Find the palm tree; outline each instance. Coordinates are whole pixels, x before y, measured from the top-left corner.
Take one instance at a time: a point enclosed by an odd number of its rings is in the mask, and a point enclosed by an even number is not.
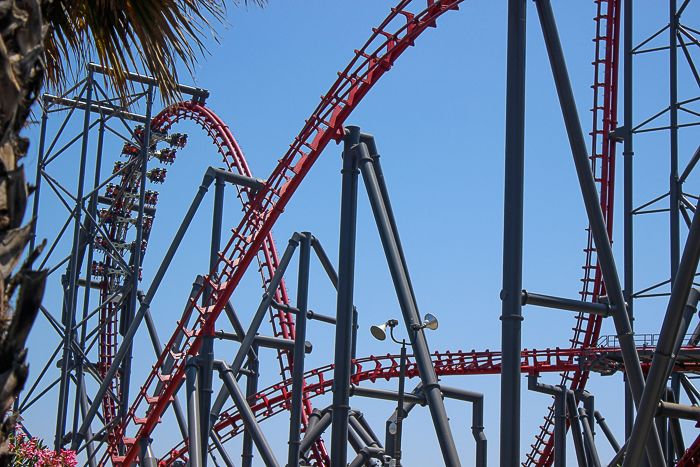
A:
[[[21,159],[28,153],[29,141],[20,135],[45,80],[53,87],[61,89],[77,70],[83,70],[86,64],[96,58],[101,64],[114,70],[108,78],[120,94],[129,93],[126,74],[141,68],[156,79],[164,102],[169,103],[178,98],[175,62],[179,58],[191,73],[198,57],[205,53],[205,33],[214,31],[211,22],[225,23],[226,9],[223,0],[0,0],[0,415],[8,413],[26,381],[28,373],[25,344],[42,300],[47,271],[32,271],[32,263],[41,252],[43,244],[28,254],[23,265],[15,273],[31,235],[33,220],[22,226],[27,199],[31,189],[26,183]],[[17,414],[0,421],[0,467],[9,465],[13,457],[8,451],[9,438],[13,434]],[[262,6],[267,0],[251,0],[255,5]],[[11,302],[16,290],[18,295],[12,307]],[[240,0],[230,0],[235,5],[240,5]]]

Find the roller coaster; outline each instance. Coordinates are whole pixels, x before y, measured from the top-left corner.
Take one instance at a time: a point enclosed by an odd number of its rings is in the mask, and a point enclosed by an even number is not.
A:
[[[699,393],[688,376],[700,372],[700,330],[689,330],[700,292],[693,288],[700,252],[700,221],[695,222],[695,197],[682,188],[700,157],[699,149],[682,172],[678,167],[678,129],[696,124],[678,122],[678,112],[696,115],[672,90],[670,107],[636,126],[631,123],[632,56],[647,52],[671,54],[671,83],[677,81],[677,53],[682,52],[699,84],[691,49],[700,46],[700,33],[680,21],[689,1],[679,7],[671,0],[671,23],[639,46],[632,43],[632,0],[595,0],[593,111],[590,150],[584,141],[550,1],[535,0],[588,217],[580,300],[542,295],[523,290],[522,267],[525,0],[508,1],[508,46],[505,193],[502,311],[502,351],[428,351],[429,321],[420,316],[392,208],[374,137],[349,124],[352,112],[397,60],[435,27],[444,15],[459,15],[461,0],[399,1],[328,89],[268,178],[255,178],[230,128],[207,106],[208,90],[180,85],[185,100],[154,114],[155,81],[133,73],[134,95],[115,98],[97,80],[110,70],[92,64],[85,79],[61,96],[44,95],[34,207],[41,237],[41,204],[48,186],[70,213],[42,262],[53,273],[63,268],[61,314],[42,306],[42,313],[61,338],[58,347],[16,406],[24,414],[42,397],[58,397],[54,449],[69,447],[79,452],[86,466],[206,466],[210,453],[230,467],[234,464],[225,443],[242,436],[242,466],[254,465],[254,446],[264,466],[279,466],[261,421],[290,417],[288,466],[401,465],[401,425],[415,405],[428,406],[445,466],[461,465],[443,399],[452,398],[473,403],[472,430],[476,445],[476,466],[487,466],[482,395],[440,383],[444,376],[501,375],[500,466],[565,466],[568,431],[580,466],[639,465],[644,455],[650,465],[699,465],[700,437],[685,447],[678,419],[700,421]],[[408,334],[409,355],[356,356],[357,311],[353,299],[358,178],[362,174]],[[281,255],[271,233],[274,225],[318,158],[331,143],[343,144],[340,257],[335,266],[311,232],[294,233]],[[177,165],[177,151],[188,152],[188,135],[173,131],[184,121],[194,122],[213,143],[225,167],[202,169],[203,181],[154,277],[142,277],[141,269],[157,216],[158,184],[167,183],[167,166]],[[164,341],[159,338],[149,308],[156,292],[169,286],[163,279],[210,185],[216,186],[208,271],[199,271],[183,310]],[[635,293],[632,278],[632,216],[652,210],[667,197],[670,203],[671,279]],[[638,207],[632,202],[632,136],[652,130],[671,134],[671,184],[668,193]],[[575,312],[569,348],[522,349],[520,341],[522,308],[529,305]],[[626,442],[619,443],[592,407],[586,385],[592,376],[625,373],[629,389],[625,406]],[[531,447],[521,460],[519,414],[523,374],[530,390],[554,396]],[[658,335],[635,335],[632,329],[633,302],[665,286],[671,286],[666,317]],[[336,314],[330,317],[307,309],[309,260],[314,252],[338,293]],[[611,253],[617,146],[624,146],[624,287]],[[334,359],[318,369],[304,368],[307,320],[322,321],[335,329]],[[257,263],[265,293],[249,325],[245,327],[230,299],[253,264]],[[399,403],[388,424],[384,444],[351,403],[363,396]],[[77,191],[73,193],[50,174],[51,163],[81,141]],[[133,380],[133,338],[145,325],[155,353],[144,382]],[[259,390],[260,346],[276,349],[282,381]],[[243,212],[228,241],[221,243],[224,193],[232,185]],[[155,454],[151,445],[166,414],[174,414],[181,440],[174,440],[170,451]],[[105,134],[112,132],[122,140],[120,158],[107,178],[102,173]],[[296,304],[291,299],[283,277],[297,249],[300,263]],[[612,460],[599,458],[593,434],[596,419],[616,453]],[[76,110],[83,110],[82,130],[63,147],[56,143]],[[56,260],[59,241],[73,225],[70,253]],[[240,343],[229,365],[215,340]],[[56,137],[47,137],[47,121],[53,114],[65,116]],[[672,43],[659,49],[643,47],[666,30]],[[399,392],[375,388],[369,382],[398,379]],[[605,317],[615,322],[616,336],[600,336]],[[556,387],[537,382],[539,374],[560,374]],[[96,159],[94,184],[88,188],[86,171],[90,159]],[[334,402],[326,408],[314,407],[315,397],[329,394]],[[88,134],[97,132],[96,157],[89,150]],[[215,397],[212,380],[216,371],[224,383]],[[404,391],[405,378],[421,380],[415,390]],[[650,128],[664,113],[670,117],[670,125]],[[46,377],[53,363],[61,369],[53,383]],[[618,126],[618,100],[624,108],[624,125]],[[269,337],[261,326],[266,317],[272,325]],[[692,404],[680,405],[681,389]],[[217,330],[222,321],[234,331]],[[620,84],[619,72],[624,66],[625,82]],[[682,220],[690,231],[681,236]]]

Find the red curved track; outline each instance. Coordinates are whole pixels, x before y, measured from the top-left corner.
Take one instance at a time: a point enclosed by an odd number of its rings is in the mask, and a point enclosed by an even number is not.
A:
[[[205,302],[215,304],[205,308],[200,306],[202,291],[190,302],[179,323],[194,322],[188,330],[179,324],[161,354],[122,423],[117,429],[115,439],[127,446],[125,456],[119,456],[118,442],[112,442],[99,464],[104,466],[109,456],[115,465],[131,466],[137,459],[140,439],[148,438],[160,419],[176,389],[184,377],[184,357],[197,353],[201,344],[201,335],[212,334],[216,320],[250,264],[260,251],[271,244],[270,230],[294,192],[318,157],[331,140],[341,141],[344,133],[343,123],[355,107],[379,79],[424,30],[435,25],[435,20],[445,12],[456,8],[462,0],[448,0],[429,1],[426,9],[414,14],[406,9],[412,1],[406,0],[399,4],[373,33],[332,86],[258,194],[251,199],[242,199],[245,207],[243,217],[233,236],[220,254],[216,268],[220,271],[218,283],[206,276],[205,284],[212,292]],[[227,146],[226,163],[231,169],[248,170],[240,151],[234,151],[235,141],[227,141],[220,130],[226,126],[212,112],[205,117],[214,123],[212,135],[217,143]],[[154,125],[164,125],[166,120],[181,118],[194,109],[187,102],[163,113]],[[173,359],[172,371],[162,375],[161,370],[167,358]],[[132,424],[139,427],[134,438],[127,437],[127,430]],[[288,322],[287,333],[293,332],[290,316],[279,319],[280,324]],[[175,348],[175,343],[180,333],[186,336],[181,348]],[[147,408],[140,407],[145,401]]]

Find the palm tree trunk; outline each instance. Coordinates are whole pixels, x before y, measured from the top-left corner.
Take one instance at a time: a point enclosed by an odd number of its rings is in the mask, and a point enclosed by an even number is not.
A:
[[[39,93],[43,83],[44,69],[43,48],[42,44],[46,31],[42,17],[42,3],[38,0],[0,0],[0,417],[11,409],[13,403],[26,382],[28,370],[25,360],[27,351],[24,346],[40,306],[46,278],[46,271],[31,271],[32,261],[40,254],[43,244],[29,255],[22,267],[14,274],[31,235],[33,220],[22,226],[29,191],[25,179],[24,169],[19,161],[26,155],[29,144],[28,139],[19,135],[29,116],[31,108]],[[8,466],[13,458],[8,452],[9,437],[13,434],[17,413],[5,418],[0,427],[0,467]],[[13,310],[9,302],[17,289],[19,293]]]

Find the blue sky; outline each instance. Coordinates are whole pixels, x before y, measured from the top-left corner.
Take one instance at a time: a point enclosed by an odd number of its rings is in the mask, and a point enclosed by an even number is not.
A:
[[[500,350],[500,313],[505,95],[506,2],[467,2],[439,19],[437,28],[427,30],[370,92],[346,122],[375,135],[420,310],[438,316],[440,329],[428,335],[431,350]],[[207,41],[210,54],[197,65],[195,84],[212,92],[207,104],[231,128],[255,176],[266,178],[340,71],[390,11],[391,1],[273,2],[263,10],[229,7],[229,26],[221,29],[220,43]],[[587,222],[534,4],[528,1],[524,288],[534,292],[577,299],[580,289]],[[358,356],[398,353],[398,346],[371,338],[368,327],[401,316],[367,199],[361,185],[359,196],[355,301],[360,314]],[[341,148],[331,144],[317,162],[272,230],[280,251],[294,231],[311,231],[323,244],[333,262],[337,263],[340,192]],[[208,166],[221,164],[210,141],[195,125],[183,124],[173,129],[191,135],[161,187],[157,216],[144,267],[145,290]],[[207,272],[212,200],[210,193],[151,307],[162,342],[170,337],[195,275]],[[584,131],[590,131],[593,71],[594,2],[552,2]],[[636,217],[637,290],[668,278],[668,214]],[[636,138],[635,199],[639,205],[667,191],[668,135],[662,132]],[[635,123],[668,106],[666,52],[639,55],[635,77]],[[569,312],[528,307],[524,308],[523,348],[568,347],[575,316]],[[405,424],[404,465],[430,465],[439,453],[427,409],[413,411]],[[490,465],[498,463],[499,379],[494,376],[444,378],[446,384],[484,393]],[[607,377],[594,376],[589,384],[599,408],[618,437],[622,438],[622,374]],[[473,463],[474,445],[471,435],[471,406],[448,400],[447,408],[463,464]],[[521,458],[537,433],[550,398],[523,390]],[[635,43],[667,24],[668,7],[646,0],[636,4]],[[315,346],[305,365],[310,369],[332,362],[333,332],[325,323],[310,323],[308,338]],[[32,378],[59,342],[45,321],[39,320],[29,340]],[[310,308],[325,314],[335,314],[335,295],[319,264],[312,264]],[[244,322],[248,322],[261,296],[258,273],[251,267],[232,299]],[[55,392],[24,415],[30,432],[48,441],[52,439]],[[636,328],[642,333],[659,332],[666,299],[638,300]],[[136,337],[133,395],[155,360],[144,328]],[[262,424],[281,463],[286,457],[288,418],[282,414]],[[66,216],[42,197],[38,236],[52,239]],[[352,399],[352,405],[363,411],[379,434],[394,404]],[[179,437],[171,416],[154,433],[156,454],[163,455]],[[279,368],[271,351],[263,354],[262,387],[279,381]],[[226,207],[223,240],[240,219],[240,206],[230,190]],[[73,187],[77,148],[55,164],[55,170]],[[617,193],[614,246],[619,270],[622,275],[621,190]],[[48,289],[45,304],[56,315],[60,315],[59,270]],[[693,153],[696,134],[693,129],[681,131],[681,167]],[[681,64],[681,99],[695,95],[687,65]],[[108,142],[103,173],[109,172],[122,144]],[[32,181],[39,129],[29,129],[33,149],[26,163]],[[296,261],[285,274],[290,296],[296,299]],[[698,18],[698,6],[691,4],[683,17],[691,27]],[[217,344],[217,354],[230,361],[236,348]],[[604,459],[612,452],[601,438],[598,448]],[[557,385],[560,377],[550,373],[540,380]],[[229,449],[236,463],[239,440],[233,440]],[[320,408],[330,403],[329,396],[312,401]],[[179,71],[181,83],[193,83],[184,69]],[[52,118],[49,134],[60,126],[60,118]],[[603,334],[613,334],[612,323],[605,323]],[[397,381],[376,384],[393,390]],[[690,424],[685,442],[696,437]],[[620,156],[618,188],[622,185]],[[667,45],[667,34],[657,39]]]

